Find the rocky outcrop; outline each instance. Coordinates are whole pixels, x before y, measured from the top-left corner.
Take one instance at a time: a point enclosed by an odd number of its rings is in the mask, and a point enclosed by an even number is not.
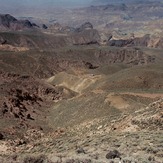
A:
[[[106,156],[107,159],[111,159],[120,158],[121,153],[120,155],[119,151],[115,150],[112,151],[109,151]]]
[[[32,23],[28,20],[18,20],[14,17],[9,14],[4,14],[6,15],[0,14],[0,29],[3,30],[15,30],[13,31],[17,30],[30,29],[32,29],[39,26],[35,25],[37,24]]]
[[[42,24],[42,28],[45,29],[49,28],[44,24]]]
[[[133,113],[129,115],[127,115],[123,117],[119,121],[115,122],[113,126],[111,126],[117,129],[115,130],[122,131],[130,131],[133,129],[136,131],[140,130],[159,131],[163,130],[163,122],[162,113],[163,103],[163,99],[160,99],[156,101],[151,103],[146,107],[142,109],[138,110]]]
[[[55,87],[47,84],[34,78],[27,75],[21,76],[16,74],[8,73],[2,73],[1,71],[0,78],[1,78],[0,87],[1,91],[0,96],[0,116],[4,118],[14,118],[24,120],[24,121],[28,120],[32,120],[36,119],[34,117],[38,114],[38,110],[42,107],[48,107],[50,103],[56,101],[60,100],[64,98],[63,88]]]
[[[71,32],[72,32],[76,29],[75,28],[67,26],[62,26],[62,25],[58,23],[54,23],[54,24],[49,26],[49,27],[46,28],[48,32],[53,33],[66,33],[64,34]]]
[[[111,46],[122,47],[129,46],[133,46],[134,45],[133,40],[109,40],[108,45]]]
[[[93,29],[93,25],[89,22],[85,22],[87,23],[82,24],[80,27],[75,29],[75,31],[70,34],[70,36],[72,44],[77,45],[84,45],[95,44],[99,44],[100,40],[100,36],[97,30],[95,29]]]
[[[98,44],[100,41],[100,36],[97,30],[95,29],[93,29],[93,25],[89,22],[85,22],[85,23],[80,26],[81,27],[75,28],[67,26],[62,26],[61,24],[57,23],[54,24],[49,26],[47,30],[46,28],[46,32],[51,33],[55,33],[63,37],[65,37],[67,44],[74,45],[81,45]]]
[[[38,31],[32,29],[27,31],[25,33],[21,31],[17,32],[12,31],[10,32],[0,32],[0,43],[1,45],[4,44],[10,45],[14,47],[22,47],[31,49],[35,49],[34,48],[38,50],[43,49],[52,49],[58,47],[62,47],[67,45],[70,44],[69,39],[68,41],[67,36],[59,35],[51,36],[48,34],[44,34],[40,32],[42,31],[36,30]],[[47,28],[46,30],[48,30]]]
[[[86,22],[83,24],[78,28],[77,27],[75,31],[77,32],[81,32],[85,30],[89,30],[93,29],[93,25],[89,22]]]
[[[54,24],[49,26],[49,29],[54,31],[50,31],[53,32],[57,32],[61,31],[63,27],[62,26],[62,25],[58,23],[54,23]]]
[[[131,122],[133,125],[137,125],[138,127],[142,129],[157,130],[163,130],[163,115],[162,111],[163,107],[163,99],[160,99],[152,103],[147,107],[143,110],[137,111],[136,115],[133,116],[135,117],[133,117]]]
[[[87,29],[89,30],[84,30],[80,32],[76,32],[72,33],[70,37],[71,37],[72,43],[72,44],[77,45],[85,45],[94,44],[98,44],[100,41],[100,36],[97,30],[93,29]]]
[[[123,48],[122,49],[112,50],[104,51],[100,51],[96,52],[96,58],[100,60],[101,62],[101,63],[105,64],[118,63],[123,63],[133,65],[142,65],[150,63],[154,63],[155,61],[155,56],[149,56],[147,55],[142,51],[136,48],[131,49],[127,49]]]
[[[137,46],[146,47],[161,48],[163,47],[163,38],[149,35],[148,33],[147,35],[145,35],[142,37],[138,37],[126,39],[116,39],[112,38],[110,39],[109,37],[108,41],[108,45],[110,46],[121,47],[128,47]]]
[[[0,140],[3,140],[4,138],[3,134],[1,132],[0,134]]]
[[[11,136],[13,139],[13,135],[18,138],[20,132],[21,134],[27,129],[36,129],[43,130],[46,123],[46,119],[50,109],[49,109],[53,104],[62,100],[74,97],[76,94],[72,91],[60,86],[51,85],[45,81],[36,78],[28,75],[21,75],[12,73],[8,73],[0,71],[0,108],[0,123],[5,122],[5,126],[1,125],[0,127],[0,140],[3,139],[3,135],[1,133],[5,133],[5,138]]]

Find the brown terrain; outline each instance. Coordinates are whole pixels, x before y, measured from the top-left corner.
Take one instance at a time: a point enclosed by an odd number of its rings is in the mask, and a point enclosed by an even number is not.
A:
[[[94,6],[77,9],[68,9],[61,15],[60,10],[54,11],[58,22],[49,22],[42,17],[41,21],[36,25],[39,19],[20,20],[8,14],[1,14],[0,17],[0,162],[5,163],[123,163],[163,163],[163,55],[162,51],[163,45],[163,41],[161,25],[162,21],[162,9],[163,7],[161,2],[151,2],[146,4],[133,3],[125,4],[111,4]],[[69,19],[72,15],[74,19]]]

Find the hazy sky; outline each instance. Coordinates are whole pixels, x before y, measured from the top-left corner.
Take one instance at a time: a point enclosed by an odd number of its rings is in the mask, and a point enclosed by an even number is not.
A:
[[[55,9],[53,8],[64,7],[70,8],[79,7],[90,6],[92,0],[0,0],[0,14],[4,14],[8,13],[14,16],[18,17],[22,16],[23,17],[27,16],[31,17],[36,16],[38,17],[42,15],[41,14],[45,15],[45,13],[49,13],[53,11]],[[40,13],[39,15],[37,14]]]
[[[19,6],[23,5],[24,7],[24,5],[31,6],[36,6],[34,5],[41,6],[47,5],[52,6],[58,6],[62,7],[62,6],[66,7],[65,6],[69,7],[74,6],[81,6],[91,4],[89,3],[93,0],[0,0],[0,5],[6,5],[4,6],[8,5],[9,7],[13,6],[17,6],[15,5]]]

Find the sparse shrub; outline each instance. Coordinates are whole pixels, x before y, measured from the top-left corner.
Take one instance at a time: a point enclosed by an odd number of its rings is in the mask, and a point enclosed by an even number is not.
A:
[[[42,155],[36,157],[32,156],[29,156],[25,158],[23,163],[53,163],[49,160],[48,159],[46,156]]]
[[[65,162],[67,163],[74,163],[76,161],[74,159],[70,159]]]
[[[148,159],[150,161],[155,161],[155,158],[151,156],[149,156]]]
[[[84,155],[85,153],[85,152],[83,148],[78,148],[76,152],[79,154],[83,153]]]

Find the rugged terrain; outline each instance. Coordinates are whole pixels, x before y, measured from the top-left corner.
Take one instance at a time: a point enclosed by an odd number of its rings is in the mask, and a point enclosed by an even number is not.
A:
[[[48,23],[42,19],[42,22],[37,25],[31,22],[35,19],[25,20],[19,20],[8,14],[0,14],[0,62],[0,162],[13,163],[56,163],[60,162],[69,163],[91,163],[121,162],[128,163],[132,162],[137,163],[141,162],[162,163],[163,153],[163,58],[162,50],[163,46],[162,30],[158,25],[156,30],[151,24],[157,21],[160,25],[162,21],[162,6],[161,2],[142,4],[136,3],[103,5],[77,9],[68,9],[62,14],[63,18],[61,22],[59,11],[58,14],[58,22]],[[127,12],[130,19],[125,17],[123,21],[116,16],[121,13],[126,14]],[[113,24],[108,24],[108,14],[111,14],[110,20]],[[146,11],[156,17],[155,19],[147,15]],[[73,14],[75,16],[74,20],[67,19]],[[138,21],[140,24],[140,29],[136,29]],[[114,28],[118,26],[119,30]],[[143,27],[148,26],[148,29]]]
[[[61,8],[57,8],[50,6],[48,12],[45,10],[40,8],[35,10],[31,16],[32,7],[22,11],[24,12],[20,11],[16,13],[12,12],[15,16],[25,19],[29,19],[34,22],[38,22],[38,24],[46,24],[47,27],[55,23],[59,23],[65,26],[69,26],[74,27],[80,26],[84,22],[91,22],[95,28],[98,28],[102,33],[107,34],[114,31],[120,32],[124,35],[132,33],[135,33],[136,36],[141,36],[145,34],[158,34],[162,32],[161,28],[162,26],[162,9],[163,5],[161,0],[159,1],[141,0],[143,1],[137,1],[137,3],[133,3],[133,1],[120,1],[120,3],[114,3],[112,0],[111,3],[105,3],[101,5],[97,5],[93,4],[88,7],[79,8],[75,9],[69,8],[65,9]]]

